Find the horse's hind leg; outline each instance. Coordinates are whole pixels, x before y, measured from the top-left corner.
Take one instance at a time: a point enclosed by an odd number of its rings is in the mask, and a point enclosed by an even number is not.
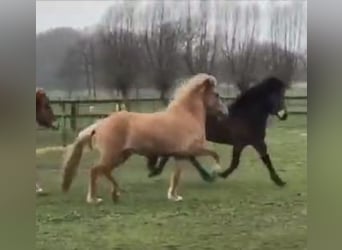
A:
[[[111,169],[106,169],[104,172],[105,177],[110,181],[112,186],[111,191],[112,200],[115,202],[117,202],[119,198],[120,194],[119,190],[119,186],[115,179],[114,178],[111,173]]]
[[[117,201],[119,197],[120,196],[118,183],[115,180],[111,173],[113,169],[113,165],[97,165],[90,169],[90,180],[88,193],[87,198],[87,202],[90,203],[98,203],[102,202],[102,198],[97,198],[96,194],[97,192],[97,178],[101,175],[105,176],[110,182],[112,186],[111,190],[112,200]],[[115,166],[119,165],[120,164],[116,164]]]
[[[115,202],[117,202],[120,196],[120,189],[118,184],[112,175],[112,171],[121,164],[122,164],[130,157],[131,153],[128,151],[124,151],[121,155],[116,162],[114,162],[111,166],[104,169],[104,175],[110,182],[112,186],[111,188],[111,192],[112,200]]]
[[[89,186],[88,190],[87,199],[86,199],[88,203],[98,203],[102,202],[102,199],[96,197],[97,189],[97,180],[100,174],[102,174],[104,169],[106,168],[106,165],[101,164],[93,166],[90,170],[90,175]]]
[[[265,143],[266,142],[262,142],[254,145],[253,146],[259,154],[263,162],[267,168],[269,172],[271,180],[277,185],[279,186],[283,186],[286,184],[279,176],[274,168],[269,155],[267,152],[267,147]]]
[[[98,203],[102,201],[102,199],[96,197],[97,189],[97,180],[100,175],[102,175],[106,177],[111,182],[113,186],[112,191],[113,192],[117,193],[118,186],[114,179],[110,175],[112,169],[120,164],[128,158],[128,154],[124,150],[124,152],[112,154],[112,151],[106,152],[102,155],[98,165],[96,165],[90,169],[90,174],[89,187],[87,197],[87,202],[90,203]]]

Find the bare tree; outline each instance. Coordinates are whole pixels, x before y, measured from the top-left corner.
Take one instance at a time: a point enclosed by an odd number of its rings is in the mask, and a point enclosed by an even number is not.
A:
[[[237,5],[232,8],[225,8],[223,34],[224,38],[223,47],[223,53],[230,77],[237,86],[243,93],[255,79],[256,55],[256,41],[258,40],[259,16],[259,10],[258,5],[251,5],[247,7],[242,7]]]
[[[155,86],[160,92],[160,97],[162,101],[167,102],[166,95],[177,77],[178,54],[179,36],[179,24],[168,19],[168,13],[164,1],[153,3],[150,16],[147,12],[144,33],[144,42],[147,61],[152,69],[152,76]]]
[[[81,66],[83,70],[85,79],[86,87],[88,91],[88,94],[89,98],[92,94],[95,98],[96,96],[96,80],[95,74],[96,76],[95,67],[95,55],[94,51],[95,49],[93,39],[90,35],[84,34],[84,35],[78,42],[75,47],[75,50],[79,53],[81,60]]]
[[[81,78],[83,74],[83,71],[81,65],[81,61],[82,59],[79,54],[75,47],[70,47],[72,48],[69,48],[58,70],[57,75],[60,78],[65,82],[69,98],[71,98],[72,93],[76,88],[77,90],[77,85]]]
[[[128,97],[129,91],[139,72],[139,62],[140,58],[139,53],[141,51],[138,39],[135,32],[134,15],[134,9],[132,5],[127,5],[123,4],[120,9],[118,5],[109,10],[105,17],[100,34],[101,48],[100,59],[105,81],[107,86],[120,92],[126,103],[126,105],[129,109]]]
[[[96,78],[97,70],[96,54],[95,47],[95,42],[92,37],[89,43],[89,52],[90,64],[89,62],[90,70],[90,74],[92,85],[93,93],[93,97],[96,98],[97,96],[97,87],[96,89],[97,83],[97,76]]]
[[[65,79],[68,78],[72,78],[75,82],[77,74],[77,81],[84,81],[86,88],[88,91],[88,98],[93,94],[96,98],[95,79],[95,64],[94,45],[92,41],[92,37],[90,35],[82,34],[78,40],[69,49],[63,63],[59,72],[59,76]],[[71,83],[76,84],[77,82]]]
[[[188,70],[191,74],[195,74],[201,72],[214,73],[215,67],[215,63],[217,51],[218,37],[217,29],[210,26],[210,22],[214,17],[210,15],[209,11],[210,9],[210,2],[206,1],[201,1],[199,4],[199,10],[197,13],[197,15],[193,13],[194,2],[187,0],[187,9],[185,21],[183,25],[183,31],[185,43],[183,55]]]
[[[303,31],[303,26],[304,22],[303,18],[304,10],[301,3],[295,3],[288,6],[279,6],[272,9],[270,25],[270,31],[272,59],[271,67],[273,74],[275,74],[286,82],[291,82],[293,76],[296,70],[300,58],[298,53],[302,45]]]

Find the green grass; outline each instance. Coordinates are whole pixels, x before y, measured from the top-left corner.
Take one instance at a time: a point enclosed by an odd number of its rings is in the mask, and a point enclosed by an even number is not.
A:
[[[306,249],[306,206],[307,196],[306,183],[307,157],[306,116],[290,116],[288,120],[283,122],[275,121],[269,130],[267,139],[272,160],[279,174],[289,184],[283,188],[276,187],[269,179],[267,172],[256,153],[249,147],[243,152],[240,167],[232,176],[225,180],[220,179],[211,184],[204,182],[188,163],[184,163],[184,173],[180,191],[184,198],[184,202],[174,203],[167,200],[166,195],[170,173],[174,161],[169,162],[162,176],[152,179],[147,178],[147,172],[144,159],[140,157],[134,157],[116,171],[115,176],[124,190],[120,202],[114,205],[110,199],[108,182],[101,178],[99,194],[104,199],[104,203],[97,206],[90,206],[85,203],[88,176],[86,171],[95,159],[96,153],[87,154],[82,161],[81,169],[69,193],[63,196],[60,191],[60,173],[58,169],[61,159],[60,153],[53,153],[37,156],[37,166],[39,170],[39,176],[44,187],[49,192],[48,196],[37,197],[36,220],[36,248],[53,250],[120,249],[124,250],[135,249],[201,249],[288,250]],[[39,146],[58,144],[60,138],[54,134],[40,131],[37,140]],[[213,145],[220,155],[224,169],[229,165],[231,146]],[[208,165],[210,161],[201,157],[200,161]]]

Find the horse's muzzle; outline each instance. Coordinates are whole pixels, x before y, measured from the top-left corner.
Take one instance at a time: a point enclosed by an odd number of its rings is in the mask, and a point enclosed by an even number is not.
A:
[[[222,105],[221,107],[221,111],[222,115],[228,115],[229,113],[228,109],[226,105]]]
[[[286,120],[288,115],[287,111],[283,109],[283,110],[278,111],[276,115],[280,120]]]

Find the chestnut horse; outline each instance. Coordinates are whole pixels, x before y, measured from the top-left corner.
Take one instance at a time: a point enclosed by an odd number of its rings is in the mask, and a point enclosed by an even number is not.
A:
[[[216,90],[216,78],[206,74],[197,74],[177,88],[173,100],[164,111],[149,113],[139,113],[123,111],[114,113],[92,125],[81,132],[72,145],[69,146],[63,168],[63,175],[62,190],[65,192],[69,190],[81,158],[84,146],[93,144],[100,154],[99,162],[91,168],[88,193],[86,199],[88,203],[97,203],[103,201],[96,196],[98,176],[103,175],[110,181],[112,189],[111,193],[113,201],[117,201],[119,197],[119,185],[111,174],[113,170],[123,163],[133,154],[137,154],[145,156],[156,155],[171,155],[176,157],[176,167],[171,177],[168,193],[168,199],[174,201],[183,200],[178,194],[177,189],[181,172],[181,168],[178,163],[181,158],[193,156],[210,156],[214,158],[217,168],[219,168],[219,157],[216,152],[206,148],[205,129],[205,119],[207,114],[227,113],[227,108],[222,103]]]
[[[58,129],[58,126],[54,125],[54,123],[56,120],[55,116],[51,107],[49,99],[45,91],[41,88],[37,88],[36,91],[36,123],[40,126],[47,128]]]
[[[206,121],[206,139],[212,142],[231,145],[233,146],[232,153],[232,158],[229,167],[223,172],[218,174],[221,178],[226,178],[238,168],[240,160],[241,153],[246,146],[251,145],[258,153],[262,161],[268,170],[271,179],[277,186],[283,186],[286,184],[279,176],[274,168],[270,157],[268,153],[267,146],[265,140],[266,134],[267,120],[270,115],[276,116],[281,120],[287,119],[287,113],[285,103],[285,92],[288,85],[276,77],[269,77],[240,95],[235,100],[229,107],[229,115],[219,119],[215,116],[208,114]],[[168,160],[168,157],[162,157],[156,169],[155,167],[158,157],[149,157],[148,164],[150,171],[149,176],[152,177],[160,174]],[[196,159],[193,157],[189,159],[199,172],[202,178],[208,182],[212,179],[205,171]]]
[[[56,120],[55,116],[50,105],[49,99],[45,91],[41,88],[36,88],[36,121],[37,125],[41,126],[41,127],[57,129],[58,127],[53,124]],[[41,193],[44,191],[43,190],[38,182],[36,182],[36,193]]]

